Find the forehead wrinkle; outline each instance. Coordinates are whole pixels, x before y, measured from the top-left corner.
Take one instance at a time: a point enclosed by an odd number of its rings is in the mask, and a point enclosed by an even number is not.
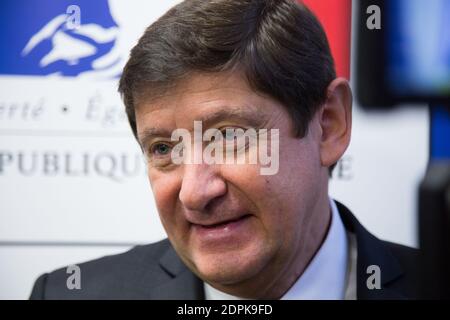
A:
[[[175,112],[175,122],[177,128],[184,128],[190,131],[194,126],[194,121],[201,121],[203,129],[205,129],[220,122],[231,121],[241,121],[251,126],[258,127],[265,123],[267,119],[265,114],[255,107],[251,105],[245,105],[229,104],[221,101],[221,102],[209,107],[201,106],[207,102],[198,103],[198,107],[200,107],[200,111],[194,112],[188,120],[181,111],[177,117]],[[216,99],[209,101],[218,101]]]
[[[244,89],[236,84],[241,81],[245,82],[245,79],[239,77],[236,79],[228,74],[207,75],[194,73],[192,76],[178,82],[169,90],[162,92],[158,95],[147,95],[143,94],[137,102],[137,109],[141,109],[142,114],[146,114],[155,111],[163,109],[173,109],[175,115],[178,114],[178,110],[185,107],[185,103],[192,103],[194,107],[221,101],[222,105],[228,105],[226,108],[230,108],[229,105],[241,103],[238,101],[226,101],[236,96],[231,91],[245,92],[249,99],[254,100],[256,97],[261,98],[268,98],[258,92],[251,90],[245,84]],[[192,87],[193,78],[197,80],[196,83],[198,87]],[[259,108],[252,108],[259,114]],[[250,106],[244,106],[248,109]]]
[[[247,106],[241,107],[227,106],[223,106],[217,111],[206,115],[202,120],[205,124],[207,126],[213,123],[218,122],[222,120],[242,120],[251,124],[255,125],[259,125],[263,121],[263,117],[259,116],[262,114],[255,111],[254,108]]]
[[[254,127],[260,128],[269,123],[271,116],[264,111],[267,101],[258,101],[261,99],[268,98],[253,92],[247,97],[249,101],[240,101],[221,92],[221,88],[217,88],[222,94],[215,97],[203,96],[204,100],[197,98],[197,94],[200,94],[205,91],[211,91],[211,89],[192,91],[176,90],[170,95],[159,96],[152,99],[144,99],[140,101],[139,107],[140,119],[146,121],[140,121],[144,128],[137,133],[140,141],[147,137],[159,134],[168,136],[172,135],[166,130],[158,130],[150,128],[145,129],[145,124],[159,124],[158,117],[166,119],[170,118],[171,127],[176,128],[184,128],[188,130],[192,130],[195,120],[202,121],[204,129],[214,123],[228,120],[233,121],[237,121],[241,120]],[[228,88],[227,85],[225,89],[239,90],[239,88]],[[184,108],[193,110],[187,114]]]

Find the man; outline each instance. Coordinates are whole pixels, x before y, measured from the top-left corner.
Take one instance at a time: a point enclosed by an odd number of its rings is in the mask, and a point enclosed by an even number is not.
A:
[[[173,8],[147,29],[137,45],[133,49],[120,81],[119,90],[123,96],[131,127],[148,161],[148,175],[162,223],[169,239],[146,246],[139,246],[126,253],[81,264],[82,278],[81,290],[68,290],[66,286],[67,275],[63,269],[41,276],[36,283],[30,298],[83,299],[123,298],[128,299],[240,299],[388,299],[416,297],[416,251],[379,240],[364,229],[346,207],[328,197],[328,178],[334,165],[344,153],[350,141],[352,96],[347,80],[336,77],[332,58],[325,34],[319,22],[305,6],[289,0],[187,0]],[[262,174],[263,163],[237,162],[174,161],[174,152],[181,144],[181,159],[199,159],[197,141],[173,140],[173,133],[180,128],[194,135],[199,123],[203,132],[212,129],[225,134],[214,137],[221,143],[235,145],[235,134],[228,140],[228,131],[256,132],[259,140],[261,130],[276,132],[266,144],[247,145],[232,151],[233,156],[245,158],[265,145],[271,155],[278,154],[276,172]],[[221,150],[214,148],[216,157]]]

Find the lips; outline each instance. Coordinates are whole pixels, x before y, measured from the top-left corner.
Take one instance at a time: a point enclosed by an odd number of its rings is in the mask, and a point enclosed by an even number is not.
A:
[[[220,222],[207,224],[197,224],[197,226],[209,229],[225,227],[228,224],[230,224],[246,218],[250,216],[251,215],[247,214],[239,217],[238,218],[230,219]]]
[[[236,239],[242,237],[246,232],[248,228],[250,223],[251,215],[247,214],[237,218],[229,219],[225,221],[221,221],[216,223],[192,224],[192,228],[194,233],[202,242],[207,243],[220,241],[231,240],[232,238]]]

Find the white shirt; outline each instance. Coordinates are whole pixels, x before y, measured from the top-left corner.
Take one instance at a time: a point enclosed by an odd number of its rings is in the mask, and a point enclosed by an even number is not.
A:
[[[303,273],[288,291],[283,295],[282,300],[314,300],[318,299],[323,300],[352,300],[356,299],[356,263],[357,259],[356,238],[353,234],[347,233],[341,219],[335,202],[330,198],[331,216],[331,224],[324,242]],[[208,300],[238,300],[242,298],[229,295],[214,288],[205,282],[204,284],[205,298]]]

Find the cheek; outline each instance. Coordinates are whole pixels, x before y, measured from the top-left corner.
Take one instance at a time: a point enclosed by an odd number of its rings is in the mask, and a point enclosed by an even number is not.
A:
[[[320,157],[318,149],[310,140],[305,139],[300,143],[292,144],[290,148],[286,148],[284,155],[280,162],[280,175],[277,181],[282,191],[277,194],[278,200],[283,207],[285,214],[284,220],[286,230],[290,230],[290,236],[295,237],[302,237],[305,222],[310,216],[314,209],[315,204],[318,200],[322,189]]]
[[[307,193],[309,189],[319,182],[317,180],[321,168],[320,165],[320,156],[318,146],[308,137],[301,139],[296,138],[287,140],[284,148],[280,150],[280,175],[279,179],[283,181],[284,187],[301,196],[302,194]]]
[[[171,225],[175,224],[177,217],[175,214],[178,196],[179,185],[180,185],[178,177],[169,173],[152,172],[150,169],[148,176],[152,189],[153,194],[161,221],[166,229]]]
[[[283,218],[282,212],[284,211],[282,199],[279,199],[278,195],[281,191],[282,183],[279,179],[278,175],[269,176],[260,174],[260,167],[256,165],[228,165],[223,167],[221,171],[223,176],[229,185],[243,196],[251,205],[252,213],[257,215],[259,230],[264,233],[264,237],[272,238],[279,234],[278,229],[282,230],[282,226],[280,226],[280,218]]]
[[[293,139],[285,144],[280,150],[280,166],[277,174],[270,176],[262,176],[258,175],[254,177],[251,189],[263,215],[265,226],[273,232],[284,238],[294,236],[293,233],[297,233],[303,221],[317,197],[317,191],[320,185],[318,178],[318,173],[320,169],[320,164],[318,152],[308,140],[300,141],[297,139]]]

